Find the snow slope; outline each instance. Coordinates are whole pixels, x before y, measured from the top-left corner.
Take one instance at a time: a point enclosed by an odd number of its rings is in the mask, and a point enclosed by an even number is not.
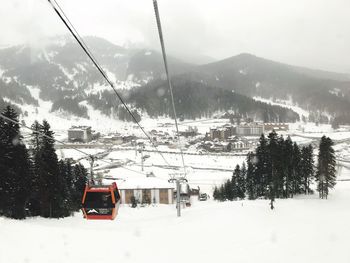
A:
[[[252,98],[256,101],[258,101],[263,102],[269,104],[279,106],[290,109],[294,111],[298,114],[299,114],[300,119],[302,119],[302,116],[308,117],[309,116],[309,112],[297,106],[295,106],[291,100],[288,101],[278,100],[278,102],[275,102],[271,99],[267,99],[260,97],[256,97],[258,96]]]
[[[84,221],[80,213],[73,217],[57,220],[36,218],[20,221],[0,218],[0,262],[13,263],[33,262],[38,263],[62,263],[83,262],[87,263],[106,262],[209,262],[240,262],[281,263],[310,262],[327,263],[331,262],[344,263],[350,262],[350,252],[348,248],[350,236],[350,229],[348,225],[350,221],[350,181],[339,182],[328,200],[319,200],[317,196],[303,197],[287,200],[277,200],[275,211],[270,211],[266,200],[217,203],[212,201],[195,203],[191,208],[184,209],[181,218],[177,218],[174,206],[160,205],[152,207],[134,209],[124,206],[120,208],[119,215],[115,221]],[[350,170],[343,169],[342,178],[350,178]]]

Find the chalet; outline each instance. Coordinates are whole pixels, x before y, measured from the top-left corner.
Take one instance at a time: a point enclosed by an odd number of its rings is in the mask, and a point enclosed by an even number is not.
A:
[[[139,204],[173,204],[174,196],[174,185],[158,178],[152,177],[145,178],[137,178],[133,179],[129,178],[123,182],[117,183],[121,194],[121,204],[130,204],[133,196]]]

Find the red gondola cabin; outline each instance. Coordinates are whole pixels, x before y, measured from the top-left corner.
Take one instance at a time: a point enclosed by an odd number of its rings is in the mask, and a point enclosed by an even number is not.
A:
[[[82,209],[84,216],[84,218],[89,219],[96,219],[113,220],[117,215],[120,202],[120,194],[116,183],[115,182],[110,185],[98,186],[95,185],[93,186],[86,185],[82,201]]]

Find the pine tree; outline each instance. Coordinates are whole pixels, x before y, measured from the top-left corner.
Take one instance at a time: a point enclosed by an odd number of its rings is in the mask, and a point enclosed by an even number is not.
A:
[[[6,216],[17,219],[21,219],[25,218],[25,208],[30,191],[30,187],[29,182],[32,180],[31,165],[28,152],[26,148],[23,144],[18,124],[3,119],[0,123],[0,144],[1,148],[0,163],[1,174],[0,179],[0,212]],[[9,106],[1,113],[6,117],[15,121],[18,122],[18,116],[14,109]]]
[[[233,174],[231,180],[229,182],[230,189],[231,199],[228,199],[232,201],[233,200],[237,200],[238,196],[238,179],[235,174]]]
[[[292,159],[292,193],[293,195],[302,193],[300,189],[303,183],[302,180],[300,168],[301,156],[300,150],[297,144],[294,142],[293,146]]]
[[[314,165],[313,152],[313,148],[311,144],[309,146],[305,147],[302,148],[301,153],[300,171],[302,180],[303,182],[303,188],[302,188],[305,194],[309,194],[311,192],[310,185],[314,177]]]
[[[224,184],[220,186],[219,191],[220,195],[220,199],[218,200],[222,201],[226,201],[227,199],[225,192],[225,189]]]
[[[75,212],[81,208],[81,203],[85,187],[88,181],[88,175],[87,170],[80,164],[78,164],[74,166],[73,171],[73,179],[72,181],[73,185],[72,196],[71,194],[72,202],[72,207]]]
[[[213,192],[213,196],[214,200],[219,200],[220,199],[219,196],[219,190],[217,186],[215,186]]]
[[[324,135],[321,139],[319,147],[318,162],[316,175],[316,179],[318,183],[317,189],[319,193],[320,198],[328,198],[329,189],[333,189],[336,183],[336,171],[335,167],[336,163],[334,151],[333,147],[333,141],[329,138]]]
[[[224,184],[224,193],[223,191],[224,200],[227,200],[232,201],[234,197],[233,198],[232,185],[230,180],[227,180]]]
[[[242,192],[241,194],[240,183],[240,179],[241,173],[240,166],[238,165],[236,165],[235,169],[232,176],[231,181],[232,192],[233,196],[233,200],[236,200],[237,198],[241,198]]]
[[[284,196],[283,192],[284,188],[284,182],[286,175],[286,169],[285,165],[286,161],[284,159],[284,148],[285,144],[283,136],[279,136],[277,140],[276,158],[274,168],[275,166],[275,192],[276,198],[280,198]]]
[[[32,163],[28,151],[24,145],[21,142],[16,148],[16,161],[15,176],[14,180],[13,197],[14,199],[12,217],[16,219],[22,219],[26,217],[26,213],[25,210],[28,203],[31,192],[31,182],[33,178],[32,167]]]
[[[242,167],[239,174],[238,181],[238,197],[241,199],[245,199],[246,185],[246,179],[247,171],[245,163],[243,161]]]
[[[253,200],[257,198],[256,193],[256,185],[254,171],[255,173],[255,165],[253,161],[254,157],[253,153],[251,152],[249,152],[247,156],[247,163],[246,182],[246,190],[248,197],[249,200]]]
[[[275,193],[277,186],[277,176],[276,169],[278,166],[278,140],[277,142],[278,137],[275,131],[274,130],[269,134],[268,139],[268,143],[267,147],[268,155],[268,170],[267,183],[269,191],[268,192],[268,196],[265,197],[270,199],[275,197]]]
[[[73,187],[72,182],[72,169],[71,165],[69,161],[66,162],[60,159],[59,164],[59,171],[58,182],[56,186],[59,194],[61,202],[60,207],[62,215],[63,216],[69,216],[72,210],[72,201],[71,197]]]
[[[41,133],[43,132],[43,127],[39,122],[35,121],[31,127],[33,131],[31,135],[31,147],[30,151],[33,164],[33,178],[30,184],[31,186],[31,193],[28,204],[29,211],[32,216],[36,216],[40,215],[41,203],[40,187],[41,183],[40,176],[39,178],[40,172],[40,165],[41,161],[40,161],[42,141],[42,137]]]
[[[259,145],[256,150],[256,162],[255,179],[257,183],[257,197],[266,196],[267,188],[267,182],[269,171],[269,158],[267,146],[267,141],[264,135],[265,134],[262,134],[259,140]]]
[[[289,198],[292,194],[293,188],[292,188],[293,168],[293,164],[292,160],[293,156],[293,143],[290,137],[288,136],[286,140],[284,142],[284,155],[283,155],[285,171],[284,186],[284,196],[285,198]]]
[[[38,178],[38,198],[40,205],[40,215],[44,217],[61,217],[66,215],[63,204],[64,202],[60,192],[62,188],[62,182],[59,176],[59,168],[57,155],[54,146],[53,133],[50,129],[50,126],[48,122],[44,120],[40,130],[45,136],[39,136],[39,145],[38,145],[34,146],[34,153],[35,168]],[[34,134],[32,140],[36,140],[38,135]]]
[[[0,117],[0,172],[1,170],[0,177],[0,215],[4,214],[3,213],[5,196],[5,191],[6,187],[5,180],[7,176],[7,161],[8,157],[7,150],[7,144],[5,124],[4,120]]]

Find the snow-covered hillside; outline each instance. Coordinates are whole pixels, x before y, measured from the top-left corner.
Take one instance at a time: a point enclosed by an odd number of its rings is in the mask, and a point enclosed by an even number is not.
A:
[[[294,103],[290,100],[282,100],[274,101],[271,99],[267,99],[260,97],[256,96],[252,98],[254,99],[254,100],[263,102],[268,104],[275,105],[290,109],[299,114],[300,120],[302,120],[302,117],[307,117],[309,116],[309,112],[302,108],[293,104]]]
[[[213,201],[197,202],[190,208],[183,209],[182,218],[177,218],[174,206],[161,205],[134,209],[127,206],[121,206],[116,221],[85,221],[79,213],[64,219],[53,219],[33,218],[22,221],[0,218],[0,262],[13,263],[33,262],[40,263],[83,262],[87,263],[104,262],[200,262],[204,263],[221,262],[243,262],[280,263],[310,262],[327,263],[331,262],[344,263],[350,262],[350,253],[348,247],[350,232],[348,225],[350,218],[350,181],[340,181],[327,200],[321,200],[314,196],[283,200],[277,200],[275,211],[270,211],[267,200],[229,202],[219,203]],[[344,169],[340,179],[350,178],[350,171]]]

